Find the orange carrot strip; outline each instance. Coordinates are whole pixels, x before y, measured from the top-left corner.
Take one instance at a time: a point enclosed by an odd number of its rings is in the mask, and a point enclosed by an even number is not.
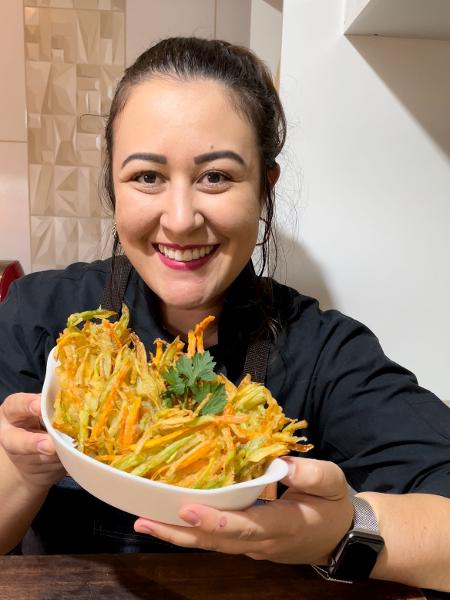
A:
[[[196,337],[193,331],[191,329],[188,333],[188,348],[186,353],[189,358],[193,357],[196,351],[196,346],[197,342]]]
[[[104,426],[109,415],[114,405],[114,398],[120,385],[125,377],[129,369],[129,364],[124,364],[121,368],[115,379],[114,383],[104,403],[103,409],[101,413],[97,422],[93,428],[89,440],[91,441],[95,440],[98,436],[101,430]]]
[[[123,450],[125,447],[125,436],[126,422],[128,414],[128,407],[126,404],[124,408],[124,413],[120,424],[120,428],[119,432],[118,443],[120,450]]]
[[[96,455],[94,458],[99,461],[102,462],[111,462],[116,459],[122,457],[122,455],[118,454],[117,455],[113,454],[110,454],[106,455]]]
[[[136,436],[136,429],[135,427],[139,417],[141,404],[141,398],[137,398],[133,403],[131,407],[128,415],[126,419],[125,425],[124,440],[123,439],[124,446],[128,446],[133,443]]]
[[[158,446],[174,439],[181,436],[191,432],[189,429],[185,428],[184,429],[178,430],[166,435],[151,439],[144,444],[144,449],[149,449]]]
[[[154,343],[156,347],[155,355],[153,361],[156,366],[160,363],[163,353],[163,341],[160,339],[156,339]]]
[[[203,338],[205,330],[212,321],[214,321],[215,317],[210,315],[203,319],[200,323],[195,326],[194,332],[196,339],[197,353],[204,353],[204,342]]]
[[[212,441],[208,440],[198,446],[186,455],[183,459],[176,463],[176,471],[185,468],[190,465],[194,463],[201,458],[205,457],[210,451],[214,444]]]

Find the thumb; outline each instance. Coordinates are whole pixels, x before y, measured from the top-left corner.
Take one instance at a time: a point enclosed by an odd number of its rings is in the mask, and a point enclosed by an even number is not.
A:
[[[283,460],[289,465],[289,474],[280,482],[286,485],[293,491],[316,496],[332,500],[338,500],[346,496],[348,488],[344,473],[335,463],[313,459],[290,457],[284,457]]]

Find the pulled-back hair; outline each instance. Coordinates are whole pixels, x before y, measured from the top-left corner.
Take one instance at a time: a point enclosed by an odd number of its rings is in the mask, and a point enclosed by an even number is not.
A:
[[[248,49],[220,40],[210,40],[191,37],[174,37],[163,40],[147,49],[125,72],[116,89],[106,126],[106,152],[103,183],[107,202],[115,211],[115,197],[112,173],[112,163],[114,140],[114,126],[117,117],[123,110],[133,87],[156,76],[176,77],[181,80],[188,80],[202,78],[217,81],[225,85],[236,108],[252,125],[256,134],[260,163],[260,187],[264,208],[264,231],[261,242],[261,255],[260,276],[266,269],[272,275],[276,264],[276,242],[273,225],[274,209],[274,191],[269,182],[269,170],[275,166],[276,158],[284,145],[286,133],[286,122],[284,112],[277,92],[272,81],[271,75],[265,64]],[[119,247],[119,238],[115,234],[113,254],[117,254]],[[268,254],[271,247],[273,258]]]

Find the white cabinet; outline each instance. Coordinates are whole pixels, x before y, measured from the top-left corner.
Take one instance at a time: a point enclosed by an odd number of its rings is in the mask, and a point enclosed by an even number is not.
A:
[[[425,38],[439,40],[450,40],[450,0],[347,0],[344,29],[347,35],[376,35],[392,37],[419,38]]]

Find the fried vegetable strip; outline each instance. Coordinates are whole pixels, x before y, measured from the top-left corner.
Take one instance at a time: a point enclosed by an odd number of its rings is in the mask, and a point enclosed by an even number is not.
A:
[[[53,427],[75,438],[77,449],[100,461],[133,474],[180,486],[206,489],[223,486],[255,478],[262,474],[273,459],[293,451],[306,453],[311,447],[304,437],[295,435],[296,430],[307,428],[307,422],[287,418],[267,388],[255,382],[247,374],[237,387],[223,375],[214,373],[215,364],[203,343],[204,330],[215,318],[208,316],[188,333],[188,349],[183,353],[184,344],[178,337],[171,343],[159,339],[155,341],[155,351],[147,358],[146,350],[136,334],[129,329],[129,310],[124,304],[120,319],[112,323],[113,312],[100,309],[70,315],[65,329],[58,338],[56,354],[59,364],[57,371],[60,387],[55,403]]]

